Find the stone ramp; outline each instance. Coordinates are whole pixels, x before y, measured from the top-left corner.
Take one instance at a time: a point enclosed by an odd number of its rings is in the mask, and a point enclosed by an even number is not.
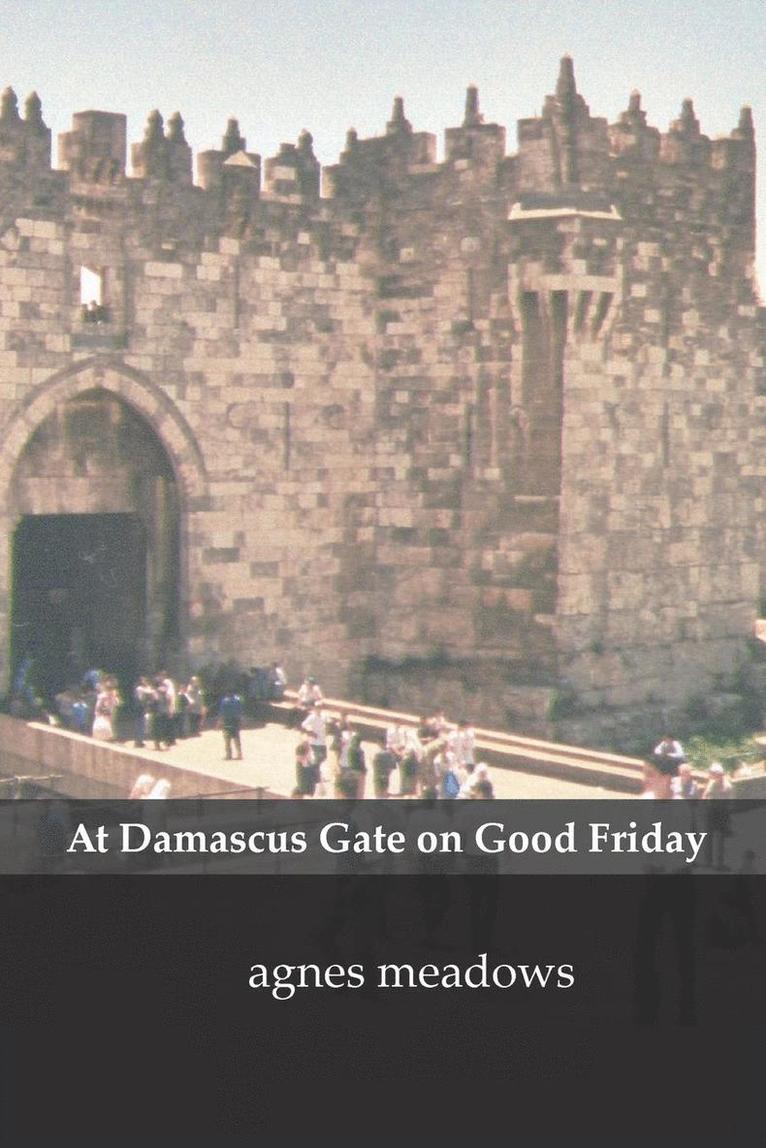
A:
[[[526,771],[628,794],[639,794],[642,788],[644,761],[639,758],[518,735],[511,732],[475,727],[477,757],[498,768]],[[372,738],[377,738],[393,723],[416,728],[420,721],[415,715],[333,698],[325,698],[326,708],[333,713],[345,713],[362,732]],[[273,710],[287,720],[297,698],[297,691],[286,691],[284,702],[271,704]],[[698,773],[694,775],[698,781],[705,781],[705,774]]]
[[[169,751],[157,752],[150,748],[135,749],[121,743],[102,743],[85,736],[45,724],[29,723],[0,714],[0,774],[38,776],[44,788],[52,775],[60,778],[49,787],[66,796],[85,798],[127,798],[139,773],[148,772],[171,781],[171,797],[251,799],[289,797],[295,784],[294,752],[298,739],[296,731],[286,727],[288,705],[279,711],[280,721],[242,731],[244,761],[224,761],[221,733],[208,729],[200,737],[181,740]],[[506,764],[491,765],[490,774],[497,797],[507,799],[582,799],[619,795],[616,791],[607,792],[565,777],[518,770]],[[369,763],[376,747],[368,740],[364,743]],[[397,796],[398,772],[392,778],[392,796]],[[372,798],[372,783],[369,774],[365,797]],[[325,796],[333,796],[328,786]],[[372,735],[380,733],[370,727]]]

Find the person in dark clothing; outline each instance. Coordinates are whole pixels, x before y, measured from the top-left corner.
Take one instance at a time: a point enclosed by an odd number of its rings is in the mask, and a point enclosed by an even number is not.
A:
[[[395,756],[387,747],[385,735],[382,737],[380,749],[375,754],[372,765],[374,793],[375,798],[389,798],[390,776],[397,764]]]
[[[367,769],[364,750],[362,745],[361,736],[358,732],[354,732],[349,743],[348,762],[348,771],[356,776],[357,781],[356,792],[356,798],[360,799],[364,797],[365,784]]]
[[[232,747],[235,751],[234,757],[239,760],[243,759],[240,736],[243,711],[243,705],[241,697],[233,691],[228,691],[221,700],[219,707],[219,720],[223,735],[226,760],[232,760]]]
[[[318,779],[318,768],[315,762],[313,751],[308,732],[304,731],[301,740],[296,748],[296,789],[301,797],[313,797],[315,792]]]
[[[402,756],[399,767],[400,775],[400,797],[412,797],[416,795],[417,791],[420,763],[417,751],[414,746],[410,745]]]

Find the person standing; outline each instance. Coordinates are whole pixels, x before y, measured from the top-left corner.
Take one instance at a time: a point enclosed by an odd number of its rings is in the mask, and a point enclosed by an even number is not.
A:
[[[459,775],[462,783],[468,774],[472,773],[475,765],[475,731],[466,719],[460,719],[457,724],[457,729],[448,736],[448,744],[454,754]]]
[[[314,763],[313,753],[309,733],[304,731],[295,752],[296,768],[296,792],[301,797],[313,797],[316,789],[318,777],[318,770]]]
[[[287,684],[287,678],[284,670],[279,662],[276,661],[272,663],[268,674],[270,699],[276,701],[282,701]]]
[[[406,748],[407,732],[404,726],[398,723],[394,722],[387,727],[385,736],[386,746],[395,756],[398,760],[404,753]]]
[[[666,733],[660,742],[654,749],[653,755],[657,769],[663,776],[673,778],[677,776],[680,764],[686,760],[685,754],[682,744],[675,739],[671,733]]]
[[[412,731],[405,744],[404,752],[400,760],[399,769],[400,778],[399,789],[399,795],[403,798],[415,797],[417,793],[420,768],[420,758],[422,751],[416,733]]]
[[[179,734],[179,721],[180,711],[177,686],[167,671],[163,670],[161,674],[162,684],[166,705],[165,720],[166,740],[169,747],[175,745],[176,739]]]
[[[348,748],[352,732],[350,724],[345,713],[341,712],[332,719],[328,725],[331,748],[335,757],[334,771],[336,778],[343,769],[348,768]]]
[[[187,725],[188,736],[193,737],[200,736],[201,727],[205,714],[205,696],[198,675],[193,675],[182,692],[186,700],[186,707],[185,714]]]
[[[323,695],[320,687],[313,677],[306,677],[298,690],[294,718],[296,725],[300,726],[305,717],[312,711],[317,702],[323,702]]]
[[[316,700],[312,710],[301,724],[301,729],[308,733],[315,765],[318,773],[318,780],[321,776],[321,767],[327,756],[327,717],[321,700]]]
[[[171,713],[170,709],[171,703],[166,686],[166,680],[161,674],[155,678],[154,686],[155,698],[152,703],[153,709],[150,724],[152,732],[152,736],[156,749],[169,748],[176,743],[173,734]]]
[[[720,762],[713,762],[709,768],[708,773],[708,781],[702,795],[702,800],[728,799],[732,797],[733,793],[732,783],[723,766]]]
[[[354,732],[350,738],[348,753],[348,773],[354,775],[356,779],[356,799],[364,798],[367,769],[364,750],[360,733]]]
[[[156,694],[154,689],[146,676],[141,676],[134,689],[134,697],[136,709],[135,748],[142,748],[148,735],[149,719],[153,708],[153,704],[156,700]]]
[[[115,741],[113,722],[121,701],[116,682],[109,677],[103,683],[102,687],[97,695],[94,716],[92,735],[96,740]]]
[[[389,797],[390,777],[397,764],[395,755],[387,745],[387,739],[384,734],[381,739],[381,744],[373,759],[372,767],[374,794],[375,798],[381,799]]]
[[[219,706],[219,722],[223,734],[225,754],[225,760],[232,760],[232,749],[234,749],[234,759],[242,760],[242,750],[240,737],[243,711],[242,697],[232,690],[228,690],[224,695]]]
[[[461,799],[479,799],[493,797],[494,793],[489,772],[489,766],[485,763],[478,763],[467,777],[457,796]]]

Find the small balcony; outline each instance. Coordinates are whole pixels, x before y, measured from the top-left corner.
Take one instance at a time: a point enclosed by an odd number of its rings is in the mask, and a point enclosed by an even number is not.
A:
[[[91,303],[81,308],[80,325],[72,332],[72,349],[89,350],[121,350],[127,346],[127,335],[125,330],[113,323],[109,306]]]

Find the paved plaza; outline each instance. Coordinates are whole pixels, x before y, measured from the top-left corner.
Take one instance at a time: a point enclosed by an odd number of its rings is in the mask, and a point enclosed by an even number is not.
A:
[[[232,783],[239,784],[247,791],[261,787],[284,797],[289,797],[295,785],[294,752],[299,739],[297,732],[278,723],[272,722],[258,728],[247,728],[242,731],[243,761],[228,761],[224,759],[222,734],[216,730],[207,730],[198,737],[179,741],[170,749],[157,752],[148,747],[137,753],[136,776],[145,770],[141,759],[150,760],[156,768],[151,771],[158,777],[163,776],[162,766],[167,763],[221,779],[221,790],[228,795]],[[491,768],[490,774],[497,798],[522,798],[526,799],[555,798],[566,799],[608,797],[613,798],[624,796],[610,790],[509,769]],[[377,748],[374,742],[364,741],[364,745],[368,767],[366,797],[372,798],[371,762]],[[392,776],[391,793],[395,796],[398,790],[398,770]],[[328,760],[323,767],[326,778],[331,778],[331,766]],[[332,787],[328,784],[325,796],[333,797]],[[253,794],[242,792],[243,798]]]

